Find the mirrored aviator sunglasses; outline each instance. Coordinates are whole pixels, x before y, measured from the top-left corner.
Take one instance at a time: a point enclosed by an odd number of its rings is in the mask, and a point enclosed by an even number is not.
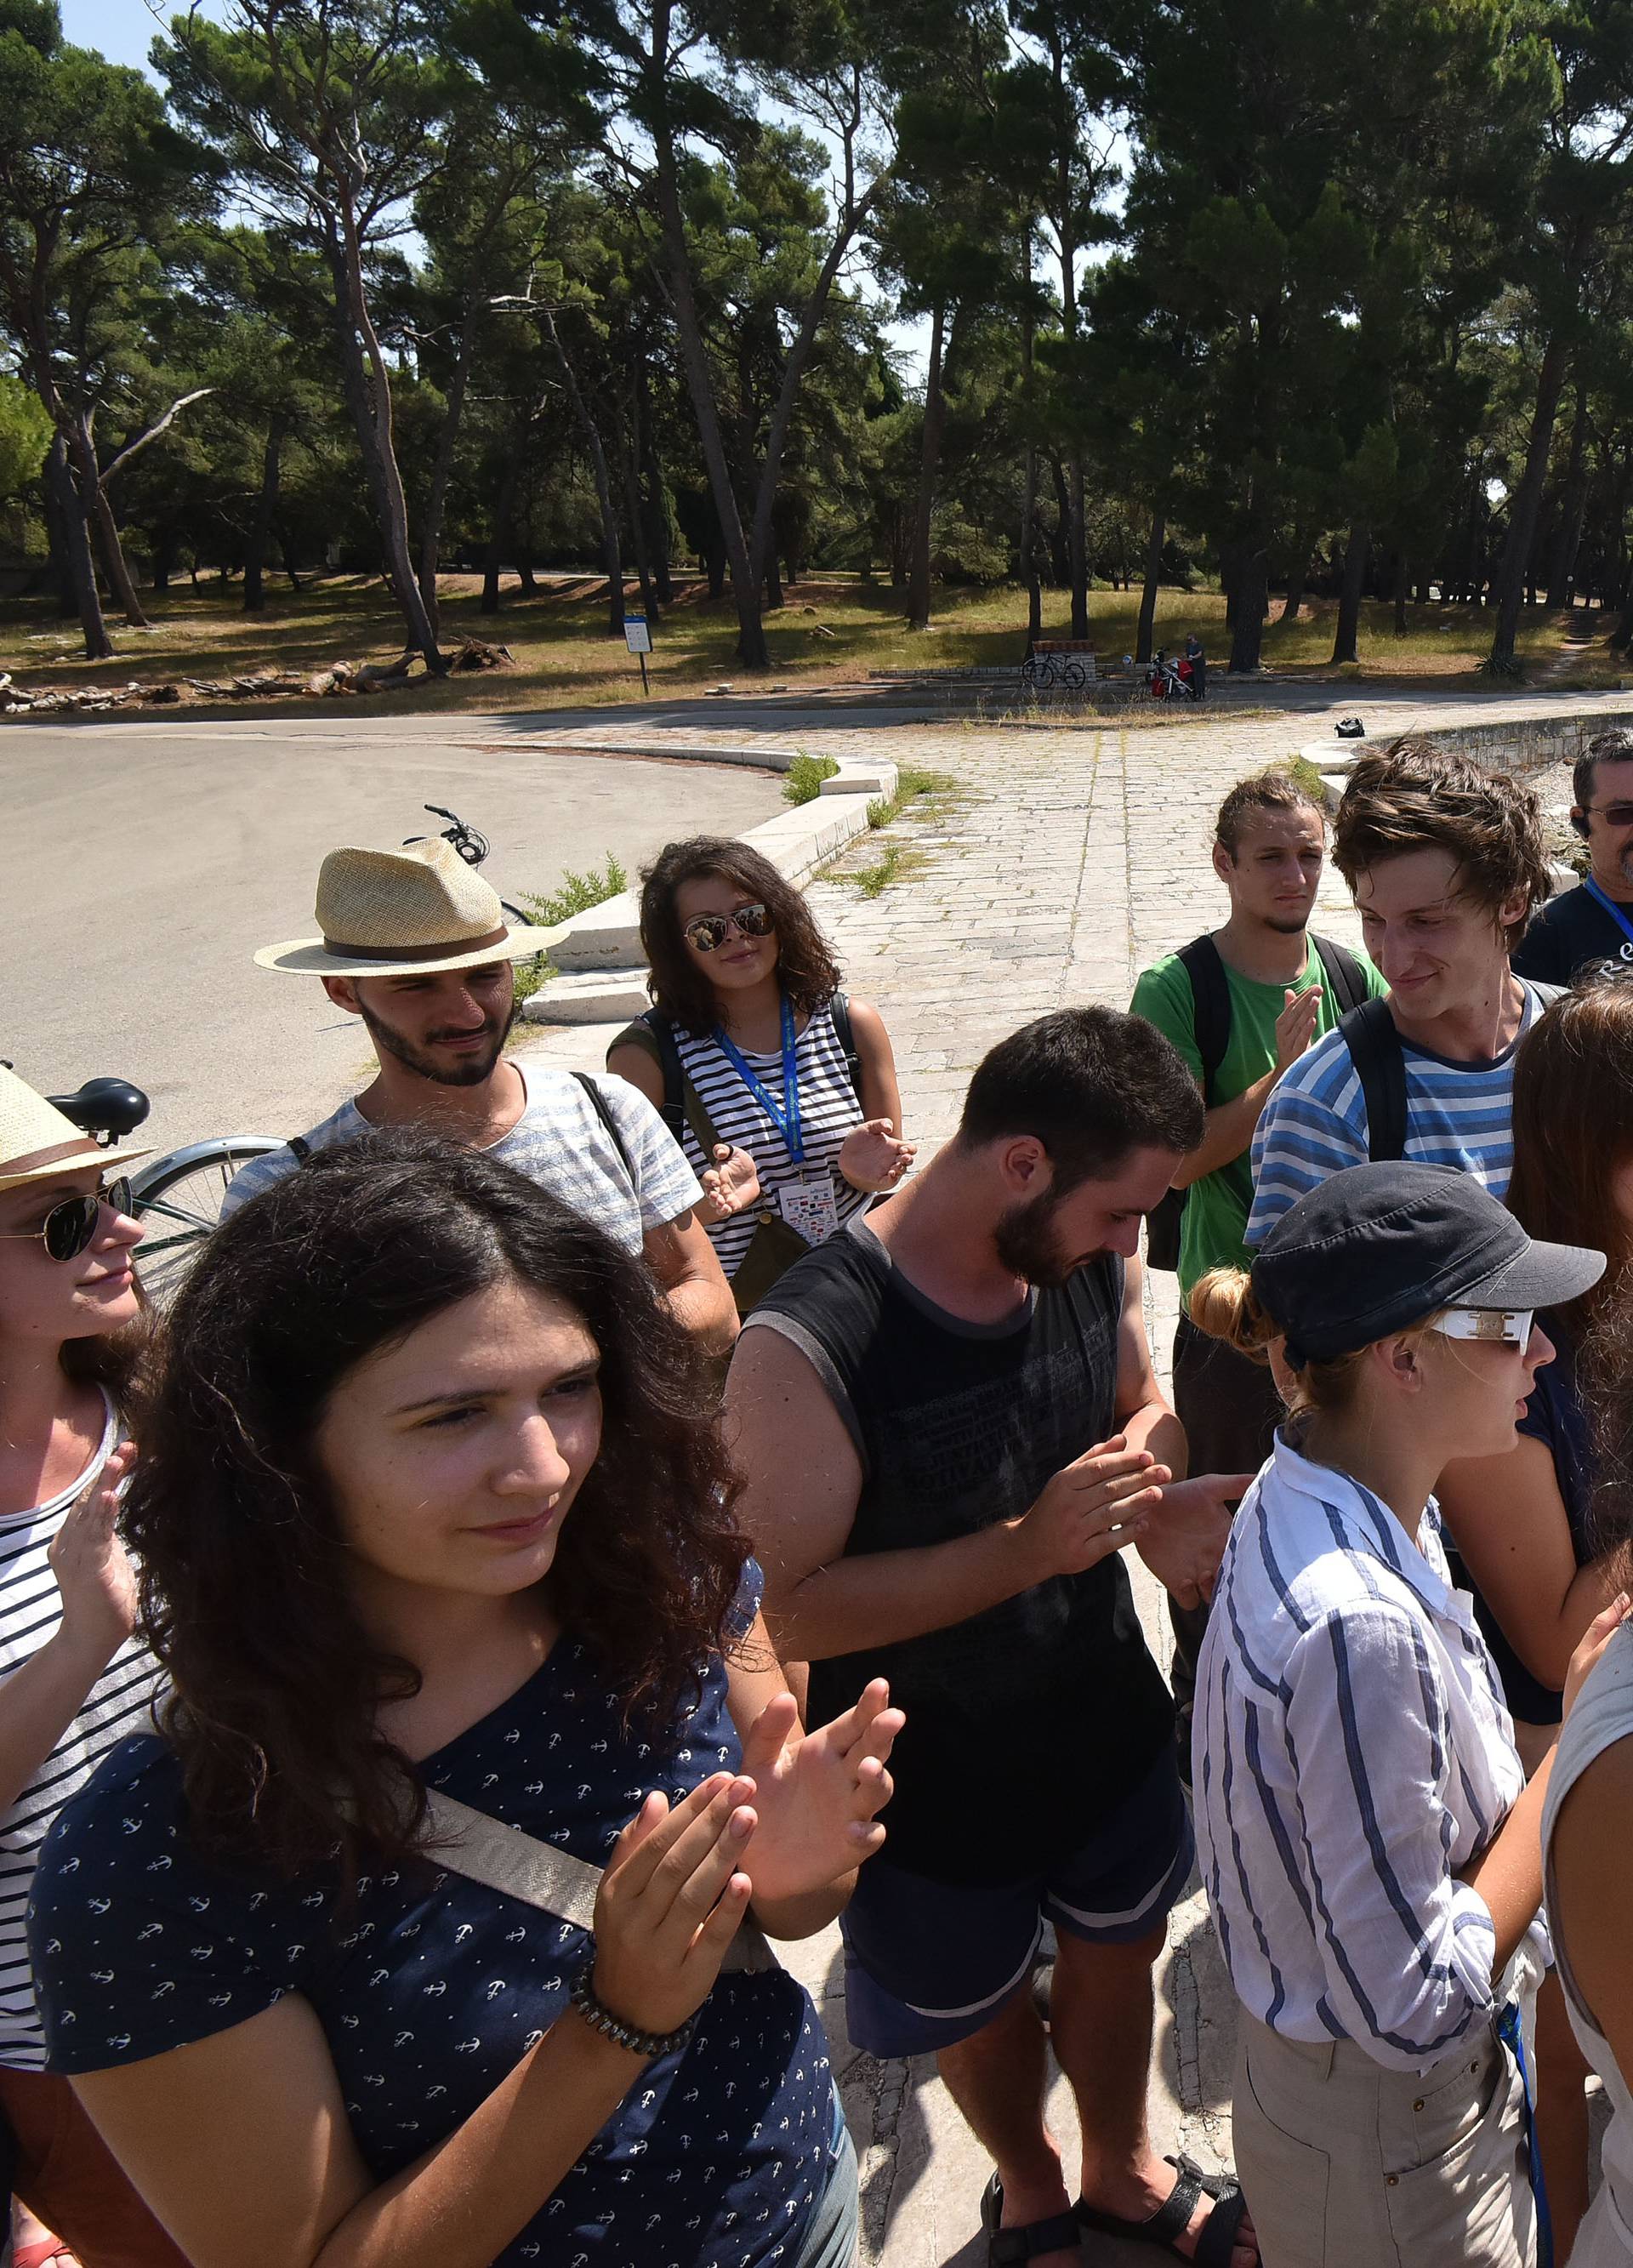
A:
[[[733,909],[729,915],[706,914],[697,916],[685,924],[683,935],[699,954],[708,954],[717,950],[734,930],[746,938],[758,939],[771,935],[775,924],[769,909],[762,903],[750,903]]]
[[[51,1207],[37,1230],[10,1233],[7,1241],[38,1238],[44,1244],[48,1258],[63,1264],[81,1256],[92,1241],[104,1205],[116,1215],[129,1215],[131,1205],[131,1186],[128,1177],[119,1176],[105,1184],[98,1193],[68,1197]]]

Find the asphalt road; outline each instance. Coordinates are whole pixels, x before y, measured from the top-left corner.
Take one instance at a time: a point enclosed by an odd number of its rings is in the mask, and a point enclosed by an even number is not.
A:
[[[330,720],[327,717],[257,724],[0,725],[0,794],[4,794],[4,943],[0,949],[0,1053],[38,1088],[61,1092],[99,1073],[126,1076],[150,1094],[154,1108],[144,1133],[160,1149],[217,1133],[290,1134],[313,1123],[362,1080],[371,1057],[354,1020],[336,1014],[316,981],[275,975],[252,964],[257,946],[312,934],[313,891],[321,856],[337,844],[389,845],[441,824],[421,810],[428,800],[451,806],[492,841],[485,874],[505,896],[554,888],[565,870],[595,865],[610,849],[634,872],[668,839],[694,831],[739,832],[783,809],[780,779],[755,770],[571,755],[526,746],[517,728],[556,719]]]

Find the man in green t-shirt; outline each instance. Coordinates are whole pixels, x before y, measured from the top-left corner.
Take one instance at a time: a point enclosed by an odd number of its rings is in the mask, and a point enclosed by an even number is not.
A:
[[[1203,1144],[1189,1156],[1174,1186],[1186,1193],[1178,1256],[1181,1313],[1173,1348],[1173,1403],[1186,1431],[1193,1471],[1255,1471],[1268,1455],[1282,1409],[1269,1370],[1197,1330],[1183,1309],[1198,1278],[1214,1265],[1250,1265],[1243,1238],[1253,1198],[1250,1150],[1259,1116],[1278,1079],[1344,1012],[1328,961],[1335,964],[1352,994],[1382,995],[1387,987],[1364,955],[1318,951],[1308,928],[1327,850],[1325,818],[1294,777],[1272,770],[1239,782],[1227,795],[1217,815],[1211,864],[1230,898],[1230,917],[1211,936],[1228,994],[1228,1029],[1210,1079],[1199,1040],[1197,989],[1181,954],[1166,955],[1141,973],[1130,1005],[1175,1044],[1209,1101]],[[1174,1684],[1181,1712],[1182,1756],[1188,1739],[1188,1704],[1206,1609],[1175,1609]]]

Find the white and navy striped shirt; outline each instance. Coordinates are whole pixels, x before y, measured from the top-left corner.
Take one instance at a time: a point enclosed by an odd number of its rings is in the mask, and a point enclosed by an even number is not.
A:
[[[1251,1150],[1254,1194],[1245,1241],[1255,1248],[1294,1202],[1332,1174],[1369,1158],[1367,1113],[1361,1083],[1342,1033],[1328,1034],[1277,1083],[1261,1114]],[[1406,1159],[1469,1172],[1499,1201],[1505,1197],[1512,1165],[1512,1110],[1515,1050],[1559,988],[1520,980],[1525,997],[1520,1029],[1512,1045],[1490,1064],[1458,1064],[1401,1040],[1407,1102]]]
[[[829,1180],[835,1194],[838,1223],[842,1226],[867,1205],[871,1198],[844,1179],[836,1162],[844,1140],[864,1118],[829,1004],[811,1013],[795,1043],[805,1163],[797,1167],[772,1117],[754,1097],[713,1036],[695,1038],[676,1029],[681,1066],[721,1141],[746,1149],[755,1160],[762,1196],[774,1206],[776,1189],[804,1178]],[[739,1266],[754,1233],[760,1206],[710,1226],[708,1232],[728,1280]],[[746,1061],[769,1093],[782,1102],[783,1064],[781,1050],[768,1055],[742,1050]],[[706,1159],[688,1123],[682,1142],[688,1160],[698,1173],[715,1161]]]
[[[151,1730],[151,1708],[162,1675],[144,1644],[133,1635],[120,1647],[52,1750],[0,1820],[0,2066],[34,2072],[43,2068],[46,2052],[26,1937],[26,1914],[40,1849],[60,1809],[88,1780],[109,1750],[131,1734]],[[62,1625],[61,1597],[47,1552],[74,1503],[97,1481],[119,1437],[118,1419],[107,1397],[103,1435],[91,1463],[68,1488],[38,1506],[0,1519],[0,1711],[4,1707],[4,1680],[43,1647]]]
[[[1195,1821],[1204,1884],[1231,1980],[1247,2012],[1283,2036],[1306,2043],[1348,2038],[1391,2069],[1423,2070],[1494,2016],[1495,1927],[1484,1901],[1455,1877],[1490,1842],[1525,1785],[1500,1685],[1467,1594],[1452,1590],[1432,1499],[1413,1543],[1387,1506],[1351,1478],[1306,1460],[1281,1437],[1241,1506],[1225,1556],[1199,1663],[1193,1743]]]

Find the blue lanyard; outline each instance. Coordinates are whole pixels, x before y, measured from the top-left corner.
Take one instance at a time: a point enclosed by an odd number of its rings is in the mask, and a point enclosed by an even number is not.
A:
[[[1497,2035],[1514,2058],[1521,2080],[1524,2097],[1524,2124],[1531,2184],[1535,2202],[1538,2268],[1554,2268],[1551,2217],[1543,2175],[1541,2148],[1536,2128],[1533,2080],[1524,2047],[1522,2021],[1517,2004],[1511,2001],[1500,2012],[1497,2025]]]
[[[781,1107],[768,1091],[730,1036],[721,1027],[717,1027],[715,1040],[751,1094],[767,1113],[782,1138],[791,1162],[799,1166],[805,1155],[800,1111],[794,1011],[786,994],[782,1000],[782,1073],[783,1098]]]
[[[1629,943],[1633,943],[1633,925],[1623,909],[1607,895],[1591,875],[1585,879],[1584,886],[1589,894],[1616,923]]]

